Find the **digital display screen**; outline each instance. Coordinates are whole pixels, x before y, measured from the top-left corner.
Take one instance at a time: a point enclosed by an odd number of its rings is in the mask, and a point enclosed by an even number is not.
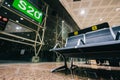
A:
[[[8,21],[8,18],[5,17],[0,15],[0,30],[2,30],[2,32],[5,28]]]
[[[29,2],[26,0],[14,0],[13,4],[12,5],[13,7],[26,15],[31,18],[40,23],[42,23],[43,13],[35,7]]]

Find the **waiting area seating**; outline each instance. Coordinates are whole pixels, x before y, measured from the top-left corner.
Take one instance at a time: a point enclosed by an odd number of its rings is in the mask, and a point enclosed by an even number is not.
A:
[[[95,26],[90,27],[92,29],[94,27],[95,27],[96,30],[92,30],[87,32],[81,33],[75,36],[71,36],[67,39],[65,47],[61,48],[56,48],[49,50],[52,51],[57,52],[64,56],[64,58],[69,57],[74,57],[89,58],[96,59],[113,58],[117,58],[117,60],[120,56],[120,26],[113,27],[109,27],[109,24],[107,23],[102,23],[104,24],[100,24]],[[100,25],[105,26],[98,29],[97,30],[97,26],[98,26]]]

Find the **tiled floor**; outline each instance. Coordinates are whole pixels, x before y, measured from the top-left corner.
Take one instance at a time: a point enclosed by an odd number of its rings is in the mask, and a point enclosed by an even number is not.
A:
[[[50,70],[57,67],[62,65],[63,64],[53,63],[26,63],[28,64],[22,63],[21,64],[19,63],[17,64],[0,64],[0,80],[87,80],[89,79],[83,78],[82,78],[75,76],[74,79],[73,79],[71,75],[66,75],[62,73],[57,73],[59,72],[55,73],[51,73]]]

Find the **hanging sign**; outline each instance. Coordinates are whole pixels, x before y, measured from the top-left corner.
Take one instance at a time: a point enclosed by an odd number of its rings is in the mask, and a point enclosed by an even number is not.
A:
[[[40,11],[29,2],[26,0],[14,0],[13,4],[11,5],[15,8],[29,17],[40,23],[42,22],[42,19],[43,13]]]

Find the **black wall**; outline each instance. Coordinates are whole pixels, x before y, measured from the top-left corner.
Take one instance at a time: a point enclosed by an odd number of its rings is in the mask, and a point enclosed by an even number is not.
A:
[[[55,44],[55,34],[56,22],[58,19],[59,16],[59,22],[62,22],[60,21],[65,20],[74,30],[78,30],[78,26],[77,25],[73,20],[71,17],[63,7],[60,3],[59,0],[44,0],[49,6],[47,21],[45,35],[45,40],[44,38],[45,45],[43,46],[39,56],[42,60],[43,61],[55,61],[56,57],[55,53],[51,52],[49,52],[49,49],[53,48]],[[20,44],[7,41],[1,40],[0,38],[0,60],[12,60],[27,61],[31,61],[32,56],[34,56],[34,51],[33,47],[27,46]],[[28,0],[34,3],[33,4],[42,10],[45,11],[45,7],[41,0]],[[21,49],[25,49],[25,51],[24,55],[21,55],[20,53]],[[0,34],[0,36],[4,36],[2,35]],[[21,34],[16,34],[19,35]],[[33,34],[32,36],[34,36]]]

